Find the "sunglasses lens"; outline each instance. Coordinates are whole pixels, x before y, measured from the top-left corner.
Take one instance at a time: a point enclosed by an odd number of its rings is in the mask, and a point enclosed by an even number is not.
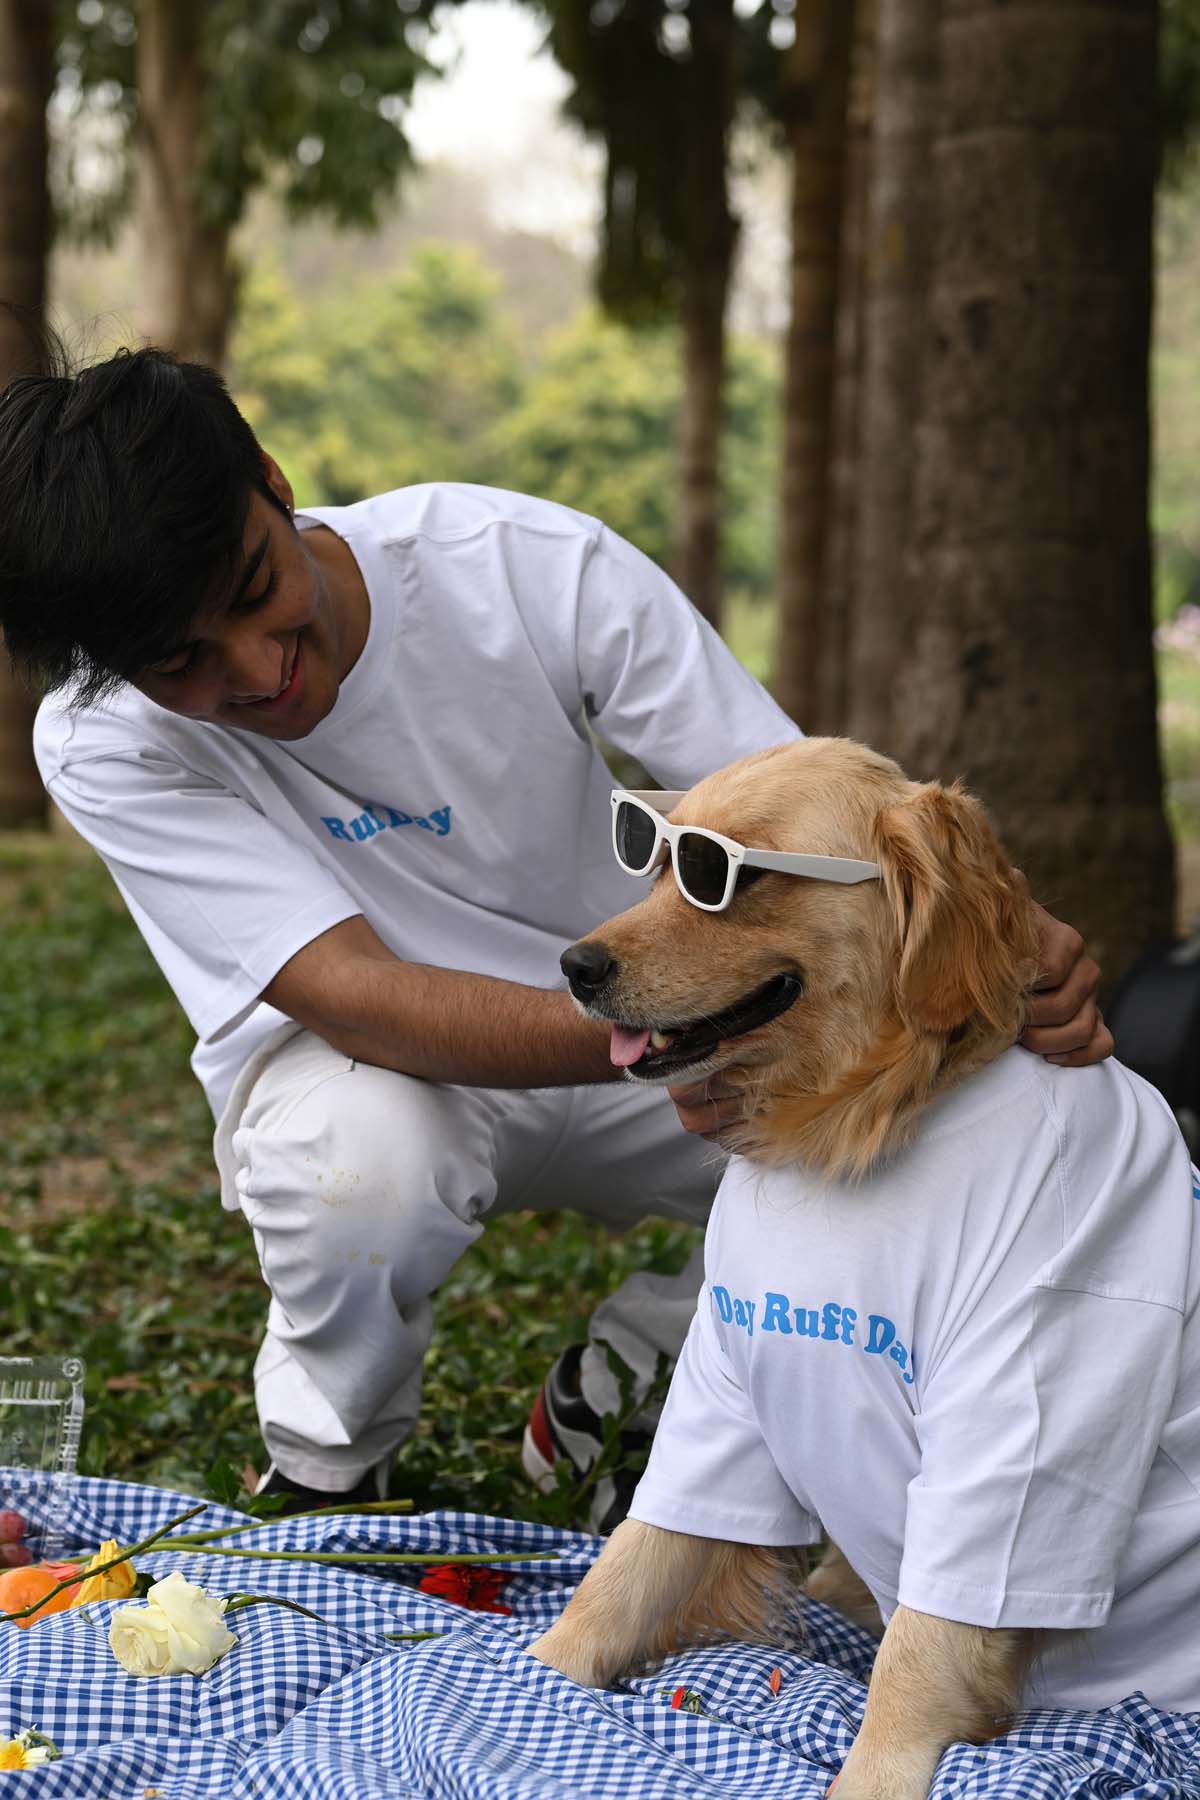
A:
[[[615,842],[620,861],[630,872],[641,873],[649,866],[656,848],[657,834],[654,820],[639,807],[622,801],[617,805]]]
[[[729,859],[725,849],[711,839],[692,832],[685,832],[679,837],[677,851],[677,868],[680,885],[688,896],[704,905],[715,906],[723,900],[728,879]]]

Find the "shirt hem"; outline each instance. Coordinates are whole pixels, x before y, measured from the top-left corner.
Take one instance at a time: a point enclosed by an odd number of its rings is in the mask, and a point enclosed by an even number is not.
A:
[[[639,1486],[629,1509],[629,1517],[663,1529],[701,1537],[769,1547],[788,1547],[817,1543],[822,1536],[819,1522],[799,1512],[790,1520],[782,1519],[778,1513],[755,1513],[740,1507],[734,1510],[709,1505],[701,1508],[670,1495],[643,1493]]]
[[[917,1611],[938,1615],[966,1624],[1005,1628],[1094,1628],[1107,1622],[1114,1598],[1112,1590],[1097,1592],[1066,1592],[1053,1590],[1021,1589],[1000,1591],[980,1585],[952,1580],[910,1567],[902,1572],[896,1603]]]

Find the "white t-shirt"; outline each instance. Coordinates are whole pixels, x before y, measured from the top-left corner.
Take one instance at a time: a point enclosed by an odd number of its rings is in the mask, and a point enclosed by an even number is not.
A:
[[[192,1062],[218,1117],[239,1068],[283,1019],[257,997],[287,960],[323,931],[360,913],[399,957],[548,987],[563,985],[557,958],[571,941],[645,893],[613,860],[608,796],[613,782],[585,727],[639,758],[664,787],[684,787],[735,758],[797,735],[794,727],[657,566],[592,519],[548,502],[475,486],[436,484],[403,489],[345,508],[316,509],[296,523],[329,525],[352,549],[370,596],[369,636],[330,713],[306,738],[286,743],[172,715],[128,687],[101,705],[72,712],[69,693],[51,696],[39,711],[34,748],[52,798],[104,859],[200,1039]]]
[[[719,1192],[706,1240],[706,1285],[631,1512],[664,1528],[764,1545],[815,1542],[822,1525],[870,1587],[886,1620],[897,1605],[981,1626],[1097,1628],[1057,1643],[1034,1670],[1031,1703],[1107,1705],[1140,1688],[1162,1707],[1200,1709],[1200,1241],[1194,1180],[1185,1146],[1160,1095],[1118,1063],[1065,1071],[1015,1049],[929,1109],[916,1142],[860,1186],[734,1161]]]

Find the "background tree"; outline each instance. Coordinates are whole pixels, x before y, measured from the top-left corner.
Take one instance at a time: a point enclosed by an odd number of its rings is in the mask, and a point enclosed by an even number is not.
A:
[[[915,453],[914,574],[921,600],[896,682],[893,746],[914,774],[948,777],[967,770],[1041,898],[1083,929],[1113,977],[1144,944],[1171,932],[1173,852],[1162,808],[1151,641],[1147,363],[1150,323],[1156,92],[1156,0],[1051,0],[1016,13],[985,0],[955,0],[941,21],[939,94],[932,153],[935,230]]]
[[[46,269],[51,227],[47,180],[47,108],[53,76],[53,39],[49,0],[0,0],[0,237],[0,299],[8,304],[0,309],[0,388],[17,375],[34,372],[40,359],[40,335],[46,299]],[[0,829],[45,821],[47,803],[32,755],[31,730],[36,700],[15,678],[0,641]]]
[[[145,306],[142,324],[148,338],[218,366],[223,362],[238,283],[231,238],[257,188],[276,183],[293,218],[320,211],[341,224],[369,225],[411,159],[401,120],[415,78],[430,69],[420,52],[430,0],[128,0],[83,0],[72,15],[62,47],[64,93],[77,112],[64,163],[64,188],[83,227],[108,229],[127,207],[136,184]],[[109,179],[96,191],[97,143],[102,145]]]
[[[683,372],[672,569],[684,590],[708,619],[719,623],[721,606],[721,439],[727,299],[738,228],[727,191],[729,143],[743,63],[742,27],[731,0],[606,0],[587,8],[574,0],[537,0],[550,20],[549,45],[574,84],[565,109],[585,130],[602,140],[606,156],[604,223],[598,286],[601,300],[618,318],[642,322],[674,315],[681,321]]]
[[[863,358],[859,408],[854,575],[856,601],[849,629],[846,686],[849,731],[885,750],[893,743],[892,702],[896,670],[914,626],[917,598],[912,585],[910,529],[913,502],[914,432],[921,405],[921,378],[933,242],[932,179],[932,130],[938,99],[938,35],[942,0],[878,0],[874,97],[871,120],[862,304]]]
[[[822,674],[835,649],[824,630],[832,511],[836,352],[846,188],[849,83],[855,14],[853,0],[810,0],[796,12],[796,37],[784,60],[778,107],[785,121],[791,169],[791,258],[790,317],[786,334],[781,527],[778,582],[779,621],[774,690],[785,712],[812,731],[830,723],[823,715]]]

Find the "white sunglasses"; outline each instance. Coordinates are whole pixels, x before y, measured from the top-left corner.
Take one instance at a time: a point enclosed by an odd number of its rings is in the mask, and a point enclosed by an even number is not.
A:
[[[701,910],[720,912],[730,905],[742,866],[848,884],[879,878],[882,870],[875,862],[821,855],[752,849],[705,827],[672,824],[662,816],[686,797],[684,792],[616,790],[612,794],[614,852],[619,865],[632,876],[648,876],[669,854],[677,887],[685,899]]]

